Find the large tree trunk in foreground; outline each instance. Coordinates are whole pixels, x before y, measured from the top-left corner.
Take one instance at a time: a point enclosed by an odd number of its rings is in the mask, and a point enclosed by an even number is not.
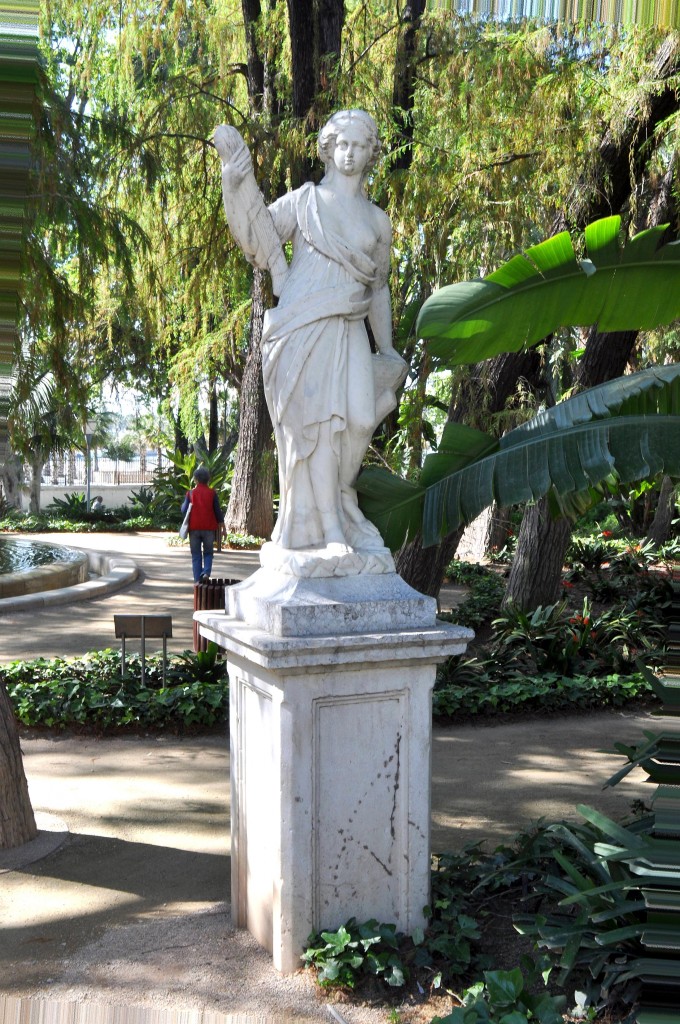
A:
[[[563,518],[553,520],[550,515],[547,499],[543,498],[526,510],[519,536],[516,552],[513,560],[503,605],[510,602],[525,610],[553,603],[559,599],[561,590],[561,575],[564,557],[571,534],[571,523]]]
[[[4,499],[9,506],[19,508],[21,507],[21,466],[17,457],[15,454],[6,449],[7,452],[5,460],[0,466],[0,475]]]
[[[231,493],[225,521],[228,530],[268,538],[273,528],[272,484],[274,463],[272,429],[264,393],[261,368],[261,342],[264,312],[268,304],[266,300],[265,272],[255,269],[252,292],[252,313],[250,346],[241,385],[239,435]]]
[[[422,537],[418,535],[398,553],[395,559],[397,571],[410,586],[422,593],[434,597],[438,597],[447,566],[453,557],[463,532],[463,526],[449,535],[439,544],[426,548],[422,548]]]
[[[669,540],[672,522],[676,514],[675,491],[676,483],[668,476],[664,476],[661,485],[656,512],[646,537],[646,541],[651,543],[657,548]]]
[[[4,684],[0,682],[0,849],[9,849],[22,845],[36,837],[37,829],[28,793],[28,788],[21,758],[19,737],[15,716]]]
[[[533,387],[538,387],[540,382],[540,357],[534,349],[515,353],[504,353],[485,364],[479,364],[471,369],[470,377],[452,398],[448,414],[449,421],[462,422],[481,428],[488,417],[504,409],[509,399],[516,391],[519,379],[524,380]],[[397,571],[407,583],[422,593],[432,596],[438,596],[446,568],[456,552],[464,526],[448,535],[439,545],[422,548],[422,538],[417,536],[399,552],[395,560]]]

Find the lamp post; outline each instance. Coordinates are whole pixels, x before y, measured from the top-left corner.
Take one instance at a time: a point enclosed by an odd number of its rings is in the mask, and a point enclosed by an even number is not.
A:
[[[92,420],[87,420],[85,427],[86,451],[86,507],[89,513],[91,509],[91,445],[96,428],[96,421]]]

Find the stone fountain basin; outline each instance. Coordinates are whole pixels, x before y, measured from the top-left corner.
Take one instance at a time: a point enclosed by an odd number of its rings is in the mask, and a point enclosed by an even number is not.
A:
[[[68,549],[70,557],[27,569],[0,575],[0,599],[20,596],[77,585],[88,580],[90,570],[88,555],[84,552]],[[57,549],[64,548],[60,545],[49,545]]]

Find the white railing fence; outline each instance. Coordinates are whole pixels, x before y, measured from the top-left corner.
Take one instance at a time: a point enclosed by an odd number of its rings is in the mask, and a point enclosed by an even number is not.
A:
[[[129,485],[151,485],[158,462],[158,453],[149,452],[130,461],[113,460],[92,451],[91,460],[91,487]],[[43,484],[65,487],[81,487],[87,485],[86,457],[80,450],[61,457],[53,457],[43,466],[42,479]],[[161,453],[160,460],[160,469],[167,469],[172,463]]]

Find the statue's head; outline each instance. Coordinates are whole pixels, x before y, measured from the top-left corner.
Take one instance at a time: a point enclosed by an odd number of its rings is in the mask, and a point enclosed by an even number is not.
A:
[[[365,175],[376,165],[381,149],[381,143],[379,138],[377,126],[373,118],[363,110],[355,109],[339,111],[333,114],[321,130],[318,139],[318,153],[327,170],[333,159],[333,152],[338,134],[350,126],[361,131],[370,150],[370,155],[364,170]]]

